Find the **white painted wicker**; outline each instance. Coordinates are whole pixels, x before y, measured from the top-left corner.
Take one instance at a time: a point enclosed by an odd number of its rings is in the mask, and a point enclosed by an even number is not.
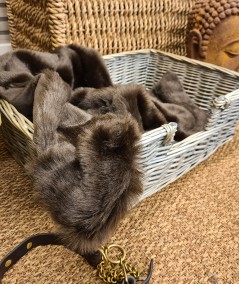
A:
[[[104,57],[114,83],[135,83],[144,85],[149,89],[166,72],[170,70],[177,73],[186,91],[198,106],[210,112],[210,118],[204,131],[195,134],[187,138],[180,142],[175,142],[173,138],[177,125],[173,122],[143,134],[140,143],[142,147],[139,160],[143,174],[144,192],[137,202],[149,196],[175,180],[212,154],[219,146],[230,140],[233,136],[237,122],[239,118],[239,73],[204,63],[180,56],[153,50],[140,50],[140,51],[120,53],[120,54],[109,55]],[[2,100],[0,103],[0,108],[2,115],[2,128],[5,142],[7,147],[19,163],[23,165],[30,159],[32,152],[32,144],[33,125],[10,104]]]

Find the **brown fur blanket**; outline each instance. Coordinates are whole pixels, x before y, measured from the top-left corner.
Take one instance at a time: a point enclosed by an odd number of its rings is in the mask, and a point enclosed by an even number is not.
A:
[[[131,119],[130,115],[122,116],[111,114],[93,117],[68,103],[71,93],[70,87],[64,83],[56,72],[49,71],[41,75],[36,89],[33,115],[35,128],[34,135],[34,144],[37,156],[28,167],[28,171],[33,178],[36,190],[40,199],[52,215],[54,219],[60,226],[59,232],[61,237],[70,248],[83,253],[93,251],[98,248],[113,230],[132,204],[134,200],[142,191],[140,172],[137,166],[136,159],[139,149],[136,145],[139,138],[137,123]],[[68,135],[64,134],[63,128],[75,139],[69,139]]]
[[[123,115],[130,113],[137,122],[140,130],[142,132],[154,129],[169,122],[177,122],[178,128],[175,137],[176,140],[181,140],[203,129],[207,121],[207,113],[196,106],[186,94],[176,74],[169,72],[162,77],[160,81],[156,83],[152,90],[148,91],[142,86],[136,85],[116,85],[99,89],[89,88],[78,88],[72,92],[72,96],[70,100],[71,104],[77,106],[81,109],[92,115],[99,115],[107,113],[113,113]]]
[[[173,121],[178,123],[178,129],[176,135],[176,140],[181,140],[190,135],[203,129],[207,119],[207,114],[203,111],[194,105],[185,92],[179,80],[175,74],[171,73],[166,74],[154,87],[151,91],[146,91],[144,87],[133,85],[119,86],[121,85],[113,85],[109,73],[103,60],[99,54],[93,49],[75,45],[70,45],[56,48],[52,53],[34,51],[21,49],[10,52],[0,56],[0,97],[8,101],[16,107],[18,111],[27,117],[32,121],[32,113],[35,89],[38,82],[39,76],[46,68],[57,72],[60,76],[71,88],[73,92],[70,102],[84,110],[90,113],[99,114],[110,112],[118,113],[123,110],[120,106],[124,105],[125,111],[130,112],[139,124],[141,131],[148,130],[158,127],[165,123]]]
[[[61,237],[69,247],[82,253],[94,251],[105,241],[132,205],[136,198],[142,193],[141,174],[137,162],[137,157],[139,150],[137,143],[143,132],[160,126],[171,121],[178,122],[178,129],[175,137],[178,141],[198,131],[202,130],[207,120],[207,114],[196,106],[186,94],[176,75],[172,73],[165,74],[152,90],[146,90],[143,86],[135,85],[113,85],[104,62],[95,50],[71,45],[57,49],[52,53],[43,53],[24,50],[17,50],[0,57],[0,97],[6,99],[14,105],[25,115],[31,118],[33,108],[34,137],[33,138],[36,155],[27,167],[29,174],[32,176],[38,197],[49,211],[54,219],[59,225],[59,233]]]
[[[34,51],[30,50],[22,49],[12,51],[0,56],[0,98],[5,99],[15,106],[23,115],[32,120],[32,112],[34,97],[34,93],[39,76],[45,68],[58,72],[62,79],[73,89],[80,87],[88,87],[99,88],[113,85],[105,65],[102,59],[94,49],[90,49],[74,45],[70,45],[57,48],[52,53]]]

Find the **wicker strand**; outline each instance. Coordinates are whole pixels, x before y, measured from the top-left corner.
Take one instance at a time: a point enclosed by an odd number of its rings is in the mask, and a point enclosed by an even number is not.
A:
[[[40,50],[49,50],[57,46],[66,44],[75,43],[98,49],[103,54],[110,54],[125,51],[149,48],[164,50],[178,54],[185,55],[185,33],[187,21],[187,16],[196,0],[174,0],[170,1],[166,0],[85,0],[46,0],[42,1],[14,0],[7,0],[10,31],[12,38],[13,48],[22,47]],[[18,23],[20,19],[23,24],[19,26]]]
[[[47,11],[49,28],[51,35],[51,44],[54,49],[58,46],[66,44],[66,34],[65,30],[66,24],[66,9],[64,1],[47,0]]]

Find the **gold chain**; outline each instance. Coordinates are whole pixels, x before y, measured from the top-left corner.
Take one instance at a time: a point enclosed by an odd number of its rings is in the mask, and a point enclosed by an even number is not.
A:
[[[112,244],[108,246],[104,246],[98,251],[100,251],[102,256],[102,260],[98,266],[97,265],[98,275],[104,282],[104,283],[111,284],[122,284],[122,283],[124,279],[127,284],[128,282],[128,275],[130,275],[139,280],[140,274],[135,267],[125,261],[125,258],[126,254],[124,249],[120,246],[115,244]],[[118,260],[113,259],[109,256],[109,252],[113,249],[118,249],[116,250],[120,251],[121,255]]]

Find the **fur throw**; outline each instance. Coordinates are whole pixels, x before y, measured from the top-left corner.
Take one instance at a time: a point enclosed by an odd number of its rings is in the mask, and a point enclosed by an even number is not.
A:
[[[181,140],[197,132],[202,131],[207,121],[208,117],[206,112],[198,108],[186,94],[182,85],[177,77],[174,73],[168,72],[162,77],[160,81],[156,83],[152,90],[148,91],[142,86],[136,85],[116,85],[99,89],[89,88],[78,88],[73,91],[70,101],[72,104],[92,115],[99,115],[107,113],[114,113],[118,115],[125,115],[130,113],[137,122],[140,130],[142,132],[154,129],[167,123],[172,121],[177,122],[178,128],[175,137],[176,140]]]
[[[136,144],[140,138],[137,123],[128,115],[123,116],[112,114],[107,114],[93,117],[68,103],[71,93],[70,87],[64,83],[56,72],[48,71],[41,75],[36,89],[33,115],[35,128],[34,135],[34,146],[36,150],[36,157],[28,168],[29,172],[33,179],[39,198],[51,213],[54,219],[60,226],[60,236],[70,248],[83,253],[94,251],[101,245],[113,230],[132,204],[134,200],[142,191],[140,172],[137,165],[137,156],[139,148]]]
[[[40,74],[46,69],[57,71],[63,80],[73,89],[80,87],[91,87],[98,88],[113,85],[103,60],[94,49],[91,49],[75,45],[67,45],[69,46],[58,47],[52,53],[44,52],[40,52],[23,49],[18,49],[0,56],[0,97],[8,101],[15,106],[18,111],[31,120],[32,120],[32,113],[35,89]]]
[[[33,119],[34,129],[33,141],[36,155],[27,167],[29,173],[33,179],[37,195],[59,226],[60,236],[70,248],[82,253],[88,253],[94,251],[107,239],[135,201],[142,192],[141,173],[137,161],[139,150],[138,142],[142,133],[172,121],[178,122],[178,129],[175,138],[181,140],[196,132],[203,130],[207,120],[207,113],[196,106],[186,94],[182,85],[175,74],[170,72],[164,75],[151,90],[146,90],[143,86],[135,85],[113,85],[104,61],[96,51],[78,46],[70,45],[56,49],[53,53],[43,53],[25,50],[19,50],[8,53],[0,57],[0,97],[7,100],[26,116]]]
[[[0,97],[8,101],[16,107],[18,111],[31,120],[32,120],[32,114],[34,95],[40,74],[46,69],[56,71],[60,76],[70,87],[73,92],[72,103],[85,110],[90,113],[99,114],[112,112],[117,114],[122,111],[121,107],[126,108],[138,122],[141,131],[153,129],[171,121],[177,122],[178,128],[175,138],[181,140],[196,132],[203,130],[207,120],[207,113],[198,108],[194,104],[185,92],[179,80],[175,74],[171,73],[165,74],[161,80],[154,87],[151,91],[146,91],[142,86],[130,85],[125,86],[113,85],[109,73],[103,60],[96,50],[76,45],[69,45],[56,48],[52,53],[34,51],[21,49],[10,52],[0,56]]]

